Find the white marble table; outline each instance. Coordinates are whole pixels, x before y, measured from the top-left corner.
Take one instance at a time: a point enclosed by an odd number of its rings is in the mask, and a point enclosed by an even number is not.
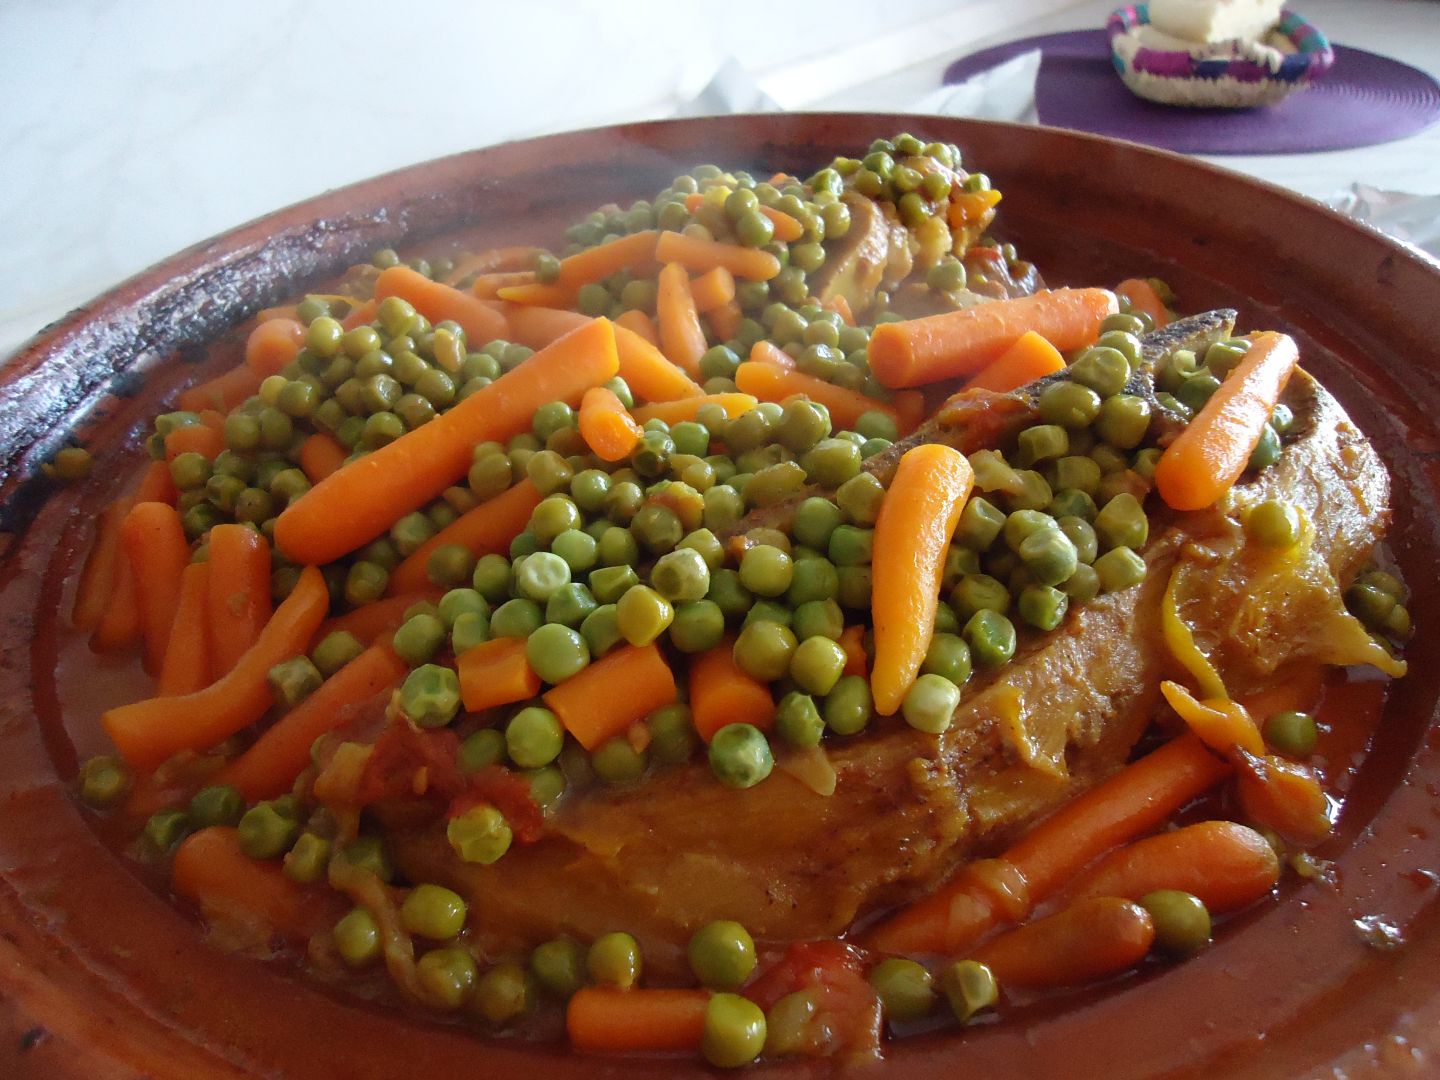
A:
[[[1032,34],[1102,25],[1111,0],[828,0],[824,18],[802,3],[778,21],[794,33],[753,33],[753,26],[777,25],[775,5],[758,0],[732,0],[722,21],[673,0],[541,0],[525,5],[419,0],[398,8],[381,0],[352,0],[341,9],[297,0],[252,0],[242,5],[193,5],[171,0],[75,0],[67,3],[0,4],[0,38],[8,45],[0,86],[0,230],[7,258],[0,260],[0,357],[73,306],[174,251],[312,194],[417,161],[499,141],[593,124],[665,116],[698,91],[727,56],[736,58],[778,102],[791,108],[905,111],[935,86],[949,61],[988,45]],[[1390,145],[1329,154],[1216,159],[1221,163],[1323,199],[1359,180],[1381,188],[1440,194],[1440,126]],[[1301,8],[1339,42],[1379,51],[1440,74],[1440,1],[1423,0],[1306,0]]]

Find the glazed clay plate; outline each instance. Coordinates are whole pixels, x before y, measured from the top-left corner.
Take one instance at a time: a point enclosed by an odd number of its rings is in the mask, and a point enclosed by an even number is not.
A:
[[[165,393],[236,362],[241,321],[387,246],[407,247],[461,231],[490,243],[557,242],[561,228],[602,202],[646,197],[696,162],[802,173],[899,130],[960,144],[968,166],[988,172],[1005,195],[996,232],[1039,265],[1051,284],[1091,284],[1155,274],[1172,283],[1185,310],[1234,305],[1245,327],[1282,328],[1300,340],[1304,364],[1322,379],[1374,441],[1395,477],[1391,548],[1415,591],[1411,675],[1393,685],[1375,743],[1356,779],[1335,839],[1318,854],[1336,861],[1333,885],[1288,878],[1278,898],[1228,926],[1211,949],[1192,960],[1014,1012],[1003,1022],[890,1043],[884,1076],[1301,1076],[1342,1066],[1347,1076],[1434,1072],[1440,1051],[1440,741],[1434,721],[1440,694],[1440,426],[1440,266],[1311,202],[1180,157],[1078,133],[932,118],[809,114],[691,120],[611,128],[495,147],[411,168],[294,206],[174,257],[50,327],[0,371],[0,885],[0,1076],[169,1077],[619,1076],[704,1074],[691,1059],[582,1059],[559,1047],[499,1040],[375,1007],[298,978],[293,971],[210,949],[198,924],[118,855],[70,794],[78,758],[100,748],[94,737],[63,726],[58,671],[65,596],[97,510],[143,453],[140,434]],[[54,492],[33,479],[35,468],[73,431],[104,463],[88,481]],[[833,1063],[793,1061],[758,1067],[747,1075],[827,1075]]]

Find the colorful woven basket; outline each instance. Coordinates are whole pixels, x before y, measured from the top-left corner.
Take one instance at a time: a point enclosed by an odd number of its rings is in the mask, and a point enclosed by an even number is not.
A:
[[[1149,24],[1148,3],[1125,6],[1113,12],[1107,23],[1113,64],[1127,87],[1139,97],[1165,104],[1198,108],[1247,108],[1274,104],[1320,77],[1332,67],[1335,55],[1329,41],[1318,29],[1293,11],[1285,10],[1274,33],[1284,38],[1295,51],[1287,52],[1247,43],[1233,43],[1230,56],[1199,55],[1191,51],[1158,49],[1141,44],[1135,29]]]

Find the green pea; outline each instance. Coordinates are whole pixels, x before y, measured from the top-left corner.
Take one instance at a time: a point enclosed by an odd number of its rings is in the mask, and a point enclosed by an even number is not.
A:
[[[379,929],[374,919],[365,908],[356,907],[337,922],[332,932],[337,951],[346,964],[353,968],[363,967],[379,959],[381,952],[381,941]]]
[[[874,529],[841,524],[832,532],[827,551],[830,561],[840,567],[862,565],[867,565],[872,561]]]
[[[824,733],[824,722],[812,696],[799,690],[790,692],[783,697],[777,707],[775,720],[777,733],[787,744],[799,748],[818,746]]]
[[[428,663],[446,639],[446,627],[437,615],[422,612],[410,617],[396,630],[391,643],[399,656],[412,666]]]
[[[614,603],[631,588],[640,582],[634,569],[627,565],[601,567],[590,572],[589,579],[590,588],[596,599],[605,604]]]
[[[830,692],[843,673],[846,657],[844,650],[832,639],[819,635],[806,638],[797,645],[790,658],[789,675],[799,688],[809,693],[822,696]]]
[[[660,557],[651,573],[651,582],[654,588],[669,601],[677,603],[702,600],[708,592],[710,582],[710,570],[704,558],[698,551],[688,548],[678,548]]]
[[[342,848],[341,855],[346,862],[373,875],[384,882],[390,881],[394,875],[393,865],[382,838],[371,835],[360,835]]]
[[[722,531],[734,526],[745,513],[745,502],[737,490],[725,484],[718,484],[704,493],[703,504],[703,518],[705,526],[713,530]]]
[[[410,720],[420,727],[429,728],[445,726],[454,718],[460,707],[460,688],[457,673],[450,667],[426,663],[413,669],[402,684],[400,692],[401,709]]]
[[[1138,364],[1142,355],[1142,346],[1139,338],[1134,334],[1119,330],[1110,330],[1101,334],[1095,345],[1119,351],[1132,367]]]
[[[157,852],[166,853],[175,847],[192,829],[188,816],[181,810],[162,810],[151,815],[147,820],[143,830],[144,840]]]
[[[1074,571],[1079,562],[1077,548],[1060,528],[1052,527],[1036,531],[1022,541],[1016,552],[1034,580],[1044,586],[1057,585],[1066,580]]]
[[[447,841],[452,849],[464,862],[485,865],[493,864],[507,852],[512,842],[512,831],[501,812],[493,806],[480,804],[449,820],[446,830]]]
[[[638,542],[629,530],[616,526],[612,526],[600,534],[597,541],[597,561],[601,567],[630,566],[638,563],[640,557]]]
[[[747,998],[731,993],[719,993],[712,996],[706,1006],[701,1046],[702,1054],[711,1065],[721,1068],[737,1068],[751,1063],[759,1056],[765,1045],[766,1037],[766,1021],[764,1012]]]
[[[1104,399],[1121,393],[1130,375],[1130,361],[1120,350],[1097,344],[1084,350],[1069,368],[1069,376],[1074,382],[1092,389]]]
[[[817,556],[793,562],[793,573],[786,595],[786,602],[794,608],[811,601],[832,599],[838,594],[839,584],[838,574],[835,567],[825,558]]]
[[[1138,584],[1144,579],[1146,568],[1144,560],[1129,547],[1116,547],[1099,557],[1093,564],[1102,591],[1107,593],[1122,590]]]
[[[936,996],[929,971],[916,961],[897,957],[884,959],[870,971],[869,980],[881,1002],[886,1018],[892,1022],[911,1022],[923,1019],[932,1010]]]
[[[1081,563],[1067,581],[1062,584],[1061,589],[1069,599],[1077,603],[1086,603],[1098,596],[1100,589],[1099,575],[1092,566]]]
[[[772,753],[764,734],[751,724],[737,723],[724,726],[712,737],[708,753],[709,763],[714,774],[725,786],[736,789],[746,789],[758,784],[771,774],[774,763]]]
[[[994,666],[1005,663],[1013,657],[1017,643],[1014,626],[1009,619],[998,611],[990,609],[975,610],[965,624],[962,634],[971,651],[972,658],[976,663],[988,666]]]
[[[1267,425],[1262,429],[1260,437],[1249,459],[1247,467],[1254,470],[1263,470],[1275,464],[1279,459],[1283,451],[1283,447],[1279,435],[1272,427]]]
[[[509,598],[512,581],[511,567],[508,559],[498,554],[486,554],[477,561],[471,579],[473,588],[491,604],[502,603]]]
[[[822,550],[828,546],[830,536],[843,519],[842,511],[836,504],[822,497],[815,496],[805,499],[796,509],[792,530],[797,540],[806,545]]]
[[[1207,349],[1204,356],[1204,364],[1218,377],[1222,379],[1239,364],[1250,348],[1250,342],[1242,338],[1233,338],[1212,343]]]
[[[623,932],[612,932],[600,936],[591,944],[586,957],[586,972],[593,982],[625,989],[631,988],[638,983],[642,968],[642,958],[638,942],[630,935]]]
[[[1117,495],[1106,503],[1095,519],[1094,528],[1101,546],[1107,549],[1124,546],[1133,549],[1142,547],[1148,538],[1148,520],[1140,503],[1133,494],[1123,493]]]
[[[551,552],[540,551],[528,556],[515,569],[515,589],[524,598],[539,603],[545,603],[565,585],[571,582],[571,569],[562,557]]]
[[[1098,540],[1095,530],[1084,517],[1072,516],[1063,516],[1056,521],[1060,530],[1075,548],[1078,561],[1085,564],[1093,563],[1098,553]],[[1064,580],[1068,580],[1068,576]]]
[[[824,598],[804,602],[795,607],[791,620],[791,625],[798,641],[802,642],[813,637],[822,637],[837,641],[844,629],[844,616],[839,604],[835,598]]]
[[[229,785],[213,785],[202,788],[191,798],[188,809],[189,821],[196,829],[219,825],[236,825],[245,811],[245,800],[237,789]]]
[[[102,809],[117,805],[129,791],[132,780],[129,770],[121,759],[109,756],[96,756],[86,760],[80,770],[78,781],[81,798],[91,807]]]
[[[573,583],[563,587],[552,595],[545,608],[545,622],[552,624],[559,624],[573,629],[581,626],[583,622],[599,605],[589,589],[581,584]]]
[[[1102,488],[1104,482],[1103,477],[1127,470],[1128,462],[1125,454],[1120,450],[1106,443],[1102,443],[1094,446],[1090,453],[1090,458],[1098,464],[1102,471]],[[1097,496],[1104,500],[1104,496],[1097,489]]]
[[[1123,449],[1132,449],[1143,441],[1148,431],[1151,417],[1151,407],[1142,397],[1120,394],[1109,399],[1103,404],[1095,422],[1095,431],[1110,444]]]
[[[1054,468],[1053,486],[1057,491],[1074,490],[1093,496],[1098,488],[1102,477],[1102,473],[1098,463],[1088,456],[1072,455],[1062,457],[1056,462]]]
[[[959,687],[941,675],[929,673],[919,676],[906,693],[902,703],[902,713],[907,723],[915,729],[932,734],[939,734],[948,729],[961,696]]]
[[[1149,893],[1139,899],[1139,903],[1151,916],[1155,929],[1155,944],[1161,950],[1174,955],[1189,955],[1209,944],[1211,933],[1211,920],[1208,910],[1199,898],[1187,892],[1166,889]]]
[[[567,1000],[586,983],[586,951],[583,946],[569,938],[558,938],[542,943],[532,951],[529,962],[530,970],[541,987],[550,994],[562,1000]]]
[[[862,566],[838,566],[837,571],[839,578],[839,601],[843,606],[856,610],[864,610],[869,608],[871,603],[872,575],[871,568],[867,565]]]
[[[972,670],[972,662],[969,648],[964,639],[954,633],[944,632],[933,635],[921,668],[921,673],[939,675],[956,686],[962,686],[969,680]]]
[[[1048,631],[1055,629],[1062,622],[1068,606],[1069,597],[1062,591],[1044,584],[1034,584],[1021,589],[1017,604],[1018,611],[1022,619],[1041,630]]]
[[[491,617],[490,630],[493,637],[528,638],[543,622],[543,612],[536,602],[522,598],[516,598],[505,602],[495,609]]]
[[[789,554],[777,547],[766,544],[760,544],[747,549],[741,560],[739,570],[739,582],[750,592],[757,595],[771,597],[783,595],[789,588],[794,577],[794,564]]]
[[[526,658],[532,670],[546,683],[557,684],[575,675],[589,665],[591,659],[587,642],[578,632],[561,623],[551,622],[537,628],[529,635],[526,645]]]
[[[1318,727],[1312,715],[1297,711],[1284,711],[1274,714],[1266,719],[1262,728],[1265,741],[1268,745],[1289,757],[1300,759],[1309,757],[1314,753],[1318,739]]]
[[[1069,451],[1069,438],[1065,427],[1053,424],[1031,426],[1019,434],[1019,460],[1028,466],[1040,462],[1063,457]]]
[[[823,712],[827,727],[838,735],[851,735],[859,733],[867,726],[873,713],[873,702],[868,680],[859,675],[844,675],[824,699]]]
[[[1245,517],[1245,532],[1250,538],[1267,547],[1287,548],[1292,546],[1299,540],[1301,531],[1301,520],[1298,509],[1291,503],[1280,500],[1267,500],[1254,506]]]
[[[1018,470],[1016,475],[1020,482],[1019,489],[1006,493],[1004,500],[1005,504],[1012,513],[1019,510],[1043,510],[1053,498],[1053,492],[1042,474],[1033,470]]]
[[[827,438],[820,441],[803,455],[801,463],[809,481],[823,486],[837,488],[860,472],[862,458],[859,447],[848,440],[836,438]]]
[[[1192,412],[1198,411],[1220,387],[1220,380],[1205,369],[1201,369],[1198,373],[1185,380],[1174,393],[1175,398],[1186,408]]]
[[[999,987],[991,969],[984,963],[971,959],[955,962],[945,969],[941,979],[941,987],[956,1018],[963,1023],[967,1022],[979,1012],[996,1004],[999,999]]]
[[[860,473],[840,486],[836,493],[836,501],[847,523],[860,526],[873,526],[877,520],[884,497],[884,485],[871,473]]]
[[[400,908],[400,922],[407,932],[436,941],[443,941],[455,937],[464,927],[468,909],[464,899],[457,893],[442,886],[426,883],[417,886],[408,893]]]
[[[618,625],[617,609],[615,604],[610,603],[601,605],[584,618],[580,629],[593,658],[603,656],[622,640]]]
[[[416,964],[416,976],[424,1002],[434,1008],[447,1011],[457,1009],[465,1003],[473,992],[478,968],[473,956],[462,946],[450,946],[429,951],[420,957]]]
[[[959,618],[967,621],[979,611],[988,610],[1001,614],[1009,610],[1010,595],[1004,584],[995,578],[985,574],[966,574],[951,592],[950,603]]]
[[[797,640],[789,627],[769,620],[759,619],[747,622],[736,639],[733,649],[735,663],[750,676],[761,681],[773,681],[784,677],[790,670],[791,660],[797,649]]]
[[[284,874],[292,880],[302,884],[316,884],[325,878],[333,846],[330,841],[314,833],[307,832],[301,834],[290,851],[285,854],[282,867]]]
[[[531,1012],[535,1006],[536,985],[529,973],[517,964],[501,962],[480,976],[470,1003],[471,1012],[494,1026],[504,1026]]]
[[[954,536],[955,542],[977,551],[985,551],[1001,533],[1007,519],[1004,513],[984,498],[977,495],[969,499],[961,513]]]
[[[264,859],[276,858],[283,854],[294,842],[299,830],[293,815],[282,812],[276,801],[259,802],[242,815],[237,826],[237,838],[242,851],[251,858]]]
[[[308,657],[300,656],[279,663],[268,669],[267,680],[279,704],[292,709],[322,685],[323,677]]]
[[[725,616],[718,604],[711,600],[702,600],[681,604],[676,607],[674,620],[669,629],[670,642],[680,651],[686,653],[697,653],[706,651],[719,645],[724,637],[725,625]]]
[[[641,646],[650,644],[668,628],[674,617],[673,607],[662,595],[650,587],[640,585],[627,590],[617,603],[617,619],[620,633],[630,645]]]
[[[462,771],[468,774],[476,772],[485,767],[502,763],[505,759],[507,751],[505,736],[495,728],[483,728],[471,733],[461,742],[458,753],[457,761]]]
[[[1068,381],[1054,382],[1041,392],[1037,405],[1041,417],[1048,424],[1055,424],[1072,430],[1087,427],[1100,412],[1102,400],[1099,394],[1088,386]]]

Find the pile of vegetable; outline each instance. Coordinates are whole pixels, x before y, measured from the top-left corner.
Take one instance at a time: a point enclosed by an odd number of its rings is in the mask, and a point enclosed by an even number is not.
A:
[[[567,231],[564,251],[515,248],[404,262],[391,250],[349,273],[340,291],[260,314],[238,367],[189,390],[156,421],[140,485],[105,510],[78,589],[73,622],[99,652],[138,648],[156,695],[104,713],[118,756],[90,759],[78,780],[84,801],[135,822],[139,856],[169,862],[174,888],[212,922],[249,927],[248,946],[286,941],[332,973],[383,964],[401,996],[434,1011],[470,1013],[491,1027],[523,1023],[563,1001],[570,1041],[583,1051],[697,1051],[720,1067],[786,1054],[875,1053],[882,1029],[924,1020],[942,996],[962,1024],[1012,991],[1082,983],[1127,970],[1153,950],[1182,956],[1209,942],[1212,919],[1260,900],[1279,880],[1281,855],[1328,836],[1331,810],[1314,769],[1316,686],[1257,713],[1205,681],[1164,684],[1171,709],[1187,729],[1029,830],[1001,857],[969,863],[937,893],[883,920],[858,944],[759,942],[730,919],[699,926],[689,942],[689,986],[647,984],[640,947],[629,933],[535,942],[529,956],[486,957],[473,947],[468,899],[445,885],[398,876],[379,809],[409,803],[437,808],[455,860],[486,866],[539,839],[594,788],[623,788],[703,755],[717,784],[741,791],[769,781],[778,764],[827,795],[826,747],[894,722],[939,737],[967,694],[1085,606],[1144,581],[1153,518],[1221,506],[1236,482],[1278,462],[1295,418],[1279,400],[1299,357],[1289,337],[1266,332],[1149,358],[1145,336],[1174,317],[1164,284],[1136,279],[1112,289],[1021,290],[1034,269],[983,236],[1001,196],[950,147],[902,135],[800,180],[699,167],[648,201],[599,211]],[[1376,569],[1346,593],[1385,666],[1410,630],[1403,583]],[[1304,543],[1306,523],[1294,506],[1272,498],[1244,510],[1248,542],[1281,554]],[[1234,773],[1250,826],[1216,820],[1156,833],[1175,813]],[[942,437],[954,401],[1026,413],[976,450]],[[852,229],[883,238],[883,258],[855,260]],[[69,450],[56,474],[80,478],[88,463]]]

